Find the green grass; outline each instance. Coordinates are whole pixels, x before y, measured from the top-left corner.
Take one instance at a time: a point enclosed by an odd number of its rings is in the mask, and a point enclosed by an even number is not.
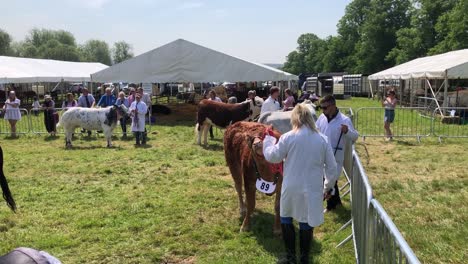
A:
[[[240,223],[237,198],[231,177],[225,163],[220,131],[206,150],[196,145],[193,131],[194,107],[183,113],[176,112],[172,117],[160,117],[150,136],[150,147],[135,149],[133,142],[115,139],[115,148],[106,149],[104,137],[93,138],[77,137],[72,150],[65,150],[63,135],[56,138],[32,135],[22,136],[18,139],[0,138],[5,160],[4,169],[19,209],[15,215],[3,204],[0,208],[0,255],[22,245],[47,251],[67,263],[274,263],[283,253],[282,241],[272,233],[274,199],[257,193],[257,208],[253,218],[251,232],[239,233]],[[336,230],[349,219],[349,204],[346,200],[345,206],[336,213],[327,215],[325,224],[316,229],[313,247],[314,263],[353,263],[354,258],[352,242],[339,249],[335,249],[336,245],[350,233],[350,228],[335,235]]]

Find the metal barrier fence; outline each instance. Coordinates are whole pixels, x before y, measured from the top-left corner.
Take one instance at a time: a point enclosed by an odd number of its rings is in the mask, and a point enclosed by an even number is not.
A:
[[[46,117],[54,119],[54,123],[52,124],[55,129],[56,134],[64,134],[63,126],[56,127],[57,121],[61,119],[62,115],[64,112],[62,108],[55,108],[53,112],[48,112],[42,109],[33,110],[33,109],[29,110],[22,108],[20,109],[21,115],[21,120],[17,121],[16,127],[17,131],[16,134],[26,134],[30,133],[38,135],[43,134],[47,134],[54,130],[47,131],[46,124]],[[10,134],[11,132],[9,121],[4,119],[2,113],[0,121],[0,134]],[[149,111],[144,119],[146,120],[145,125],[148,132],[151,132],[151,111]],[[114,134],[123,134],[123,132],[120,125],[117,125],[114,131]],[[127,134],[131,136],[131,120],[126,123],[127,130]],[[82,129],[76,129],[75,133],[80,133]]]
[[[419,139],[422,137],[429,137],[432,133],[432,118],[422,113],[427,112],[427,108],[421,107],[412,107],[410,108],[399,108],[395,109],[395,116],[394,121],[391,126],[393,137],[415,137]],[[372,107],[370,108],[361,108],[357,110],[355,120],[356,129],[357,129],[362,137],[381,137],[386,136],[384,130],[384,116],[385,108]]]
[[[16,126],[16,134],[26,134],[30,132],[29,127],[28,114],[28,110],[26,109],[20,108],[21,119],[17,121]],[[8,120],[5,119],[6,112],[5,111],[0,109],[2,113],[0,116],[1,117],[0,122],[0,134],[11,134],[11,127]]]
[[[354,244],[356,262],[361,264],[374,263],[400,263],[419,264],[420,262],[388,215],[383,208],[373,196],[372,189],[367,176],[357,153],[353,149],[352,158],[352,168],[349,176],[351,187],[351,214],[352,234],[336,246],[339,247],[352,239]],[[339,231],[345,228],[348,224],[347,222]]]
[[[397,228],[378,201],[372,198],[369,209],[369,213],[368,236],[369,236],[367,254],[367,263],[411,263],[413,264],[420,263],[418,259]]]
[[[441,140],[443,138],[468,138],[468,107],[442,107],[433,111],[433,134]],[[443,117],[439,114],[444,113]]]
[[[391,126],[393,137],[415,137],[419,140],[424,137],[434,136],[440,138],[468,138],[468,107],[441,107],[436,109],[424,107],[395,108],[395,118]],[[372,108],[361,108],[356,111],[354,123],[361,136],[365,139],[367,137],[385,137],[384,122],[384,108],[370,107]]]

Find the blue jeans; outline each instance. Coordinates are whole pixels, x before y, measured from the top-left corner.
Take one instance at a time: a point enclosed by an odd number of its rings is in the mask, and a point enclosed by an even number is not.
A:
[[[291,217],[280,217],[281,224],[292,224],[293,222],[293,218]],[[310,230],[314,228],[307,224],[309,223],[307,223],[299,222],[299,229],[302,230]]]

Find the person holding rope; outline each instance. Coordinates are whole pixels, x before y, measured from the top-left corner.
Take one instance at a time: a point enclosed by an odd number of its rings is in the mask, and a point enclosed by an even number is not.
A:
[[[135,100],[131,105],[129,109],[131,113],[132,119],[132,125],[131,123],[132,132],[134,132],[136,141],[135,146],[140,146],[141,144],[145,145],[147,139],[145,133],[145,116],[147,112],[148,108],[146,104],[141,100],[141,96],[142,97],[140,93],[136,93],[135,98]]]
[[[319,117],[316,124],[319,130],[328,137],[330,146],[332,147],[337,165],[337,170],[336,175],[340,176],[342,171],[344,159],[344,153],[345,140],[350,140],[354,142],[358,139],[359,135],[357,131],[354,128],[351,119],[339,111],[337,107],[335,98],[331,95],[327,95],[321,100],[320,105],[323,112]],[[340,198],[338,185],[336,180],[336,182],[331,198],[327,200],[327,205],[325,212],[333,210],[342,203]]]
[[[300,263],[309,263],[310,246],[313,234],[313,228],[324,222],[323,207],[323,199],[328,197],[327,193],[332,189],[338,176],[336,172],[337,165],[330,145],[326,136],[320,133],[307,106],[299,104],[292,110],[291,123],[294,129],[282,135],[277,144],[275,137],[270,136],[270,131],[266,130],[266,135],[263,141],[263,153],[266,160],[272,163],[279,163],[284,161],[284,169],[280,205],[280,216],[283,238],[286,249],[286,263],[296,263],[295,246],[295,230],[292,223],[293,219],[299,222],[300,258]]]

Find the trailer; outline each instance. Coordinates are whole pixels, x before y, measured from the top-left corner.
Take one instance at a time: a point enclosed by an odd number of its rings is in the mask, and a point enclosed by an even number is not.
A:
[[[370,85],[369,84],[368,77],[367,75],[359,74],[352,74],[343,76],[344,92],[345,95],[356,97],[371,97]]]

